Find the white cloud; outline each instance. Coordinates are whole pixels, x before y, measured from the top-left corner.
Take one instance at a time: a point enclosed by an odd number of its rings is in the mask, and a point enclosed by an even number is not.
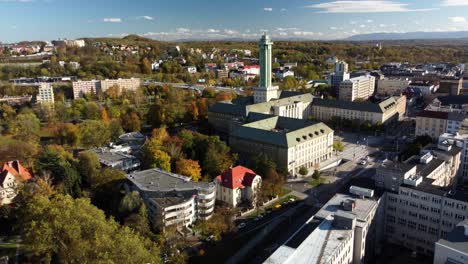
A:
[[[354,25],[358,23],[355,21],[350,21],[349,24]]]
[[[226,34],[231,35],[238,34],[239,32],[235,30],[229,29],[224,29],[223,33],[224,32]]]
[[[463,23],[467,21],[466,18],[457,16],[455,17],[449,17],[449,20],[453,23]]]
[[[189,33],[192,31],[190,29],[186,28],[178,28],[175,30],[179,33]]]
[[[208,28],[207,33],[218,33],[221,31],[219,30],[213,29],[209,29]]]
[[[103,22],[114,23],[121,23],[122,21],[122,19],[120,18],[105,18],[104,17]]]
[[[292,33],[297,36],[314,36],[318,34],[314,32],[304,31],[296,31]]]
[[[270,7],[266,7],[262,9],[267,12],[272,12],[273,10],[274,9]]]
[[[370,19],[365,22],[369,23],[373,23],[373,20]]]
[[[306,6],[306,8],[311,8],[320,9],[319,13],[373,13],[396,12],[428,11],[435,9],[412,9],[408,7],[408,4],[387,0],[365,0],[361,1],[353,0],[342,0],[340,1],[334,1],[311,5]]]
[[[145,15],[146,16],[142,16],[136,18],[138,19],[149,20],[154,20],[154,17]]]
[[[388,26],[385,24],[379,24],[379,25],[380,28],[384,28]]]
[[[468,6],[468,1],[464,0],[443,0],[442,2],[442,6]]]
[[[337,30],[337,27],[330,27],[330,30]]]
[[[280,11],[283,12],[287,11],[287,9],[285,8],[281,8]]]

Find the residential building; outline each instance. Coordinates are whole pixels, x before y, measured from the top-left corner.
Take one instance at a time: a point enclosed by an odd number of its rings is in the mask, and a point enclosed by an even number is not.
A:
[[[342,61],[337,61],[334,68],[334,72],[332,73],[328,76],[328,83],[334,91],[335,90],[338,94],[339,90],[339,87],[340,83],[350,78],[350,74],[348,70],[348,65],[346,62]]]
[[[11,204],[18,193],[17,186],[18,188],[18,184],[31,180],[33,178],[31,174],[27,169],[22,166],[18,160],[13,161],[5,162],[1,168],[0,175],[0,205]]]
[[[240,157],[246,161],[262,153],[270,157],[279,167],[287,170],[290,175],[296,175],[301,167],[312,169],[320,168],[320,164],[327,161],[332,157],[333,149],[333,130],[323,123],[291,118],[255,113],[251,113],[246,123],[238,126],[232,130],[229,136],[229,145],[234,152],[239,153]]]
[[[439,138],[439,143],[452,144],[454,144],[462,149],[461,154],[461,164],[458,173],[459,181],[464,182],[468,182],[468,134],[459,134],[457,133],[453,134],[447,133],[443,133]]]
[[[269,102],[270,100],[278,98],[278,92],[279,88],[272,85],[272,47],[273,43],[269,37],[265,33],[261,39],[259,43],[259,51],[260,73],[260,79],[259,86],[254,88],[254,103],[258,103]]]
[[[366,263],[366,258],[373,255],[374,249],[378,247],[379,242],[377,228],[379,224],[378,221],[382,214],[379,210],[379,198],[374,196],[374,190],[351,186],[349,190],[349,194],[337,194],[329,201],[313,216],[291,237],[272,254],[264,263],[267,264],[275,264],[292,263],[296,264],[323,263],[339,264],[340,263]]]
[[[446,132],[447,127],[448,123],[448,112],[442,112],[430,111],[424,110],[417,115],[416,120],[416,126],[415,135],[420,136],[427,135],[435,139]]]
[[[217,71],[216,69],[216,74],[218,79],[224,79],[229,78],[229,72],[228,70],[224,70],[218,69]]]
[[[100,82],[96,80],[93,80],[89,81],[79,81],[73,82],[73,89],[74,99],[82,98],[85,94],[96,95],[99,90],[100,92]]]
[[[122,149],[97,148],[96,148],[90,150],[95,153],[98,157],[99,161],[103,166],[111,168],[117,169],[128,172],[136,170],[140,167],[140,161],[134,156],[128,154],[123,152],[129,152]]]
[[[452,263],[461,264],[468,264],[468,218],[458,224],[445,238],[443,238],[436,242],[435,247],[434,260],[433,264],[448,264]]]
[[[391,97],[379,103],[341,101],[315,98],[311,105],[311,117],[317,120],[323,121],[327,121],[338,117],[342,119],[353,120],[360,120],[361,122],[368,121],[374,124],[385,124],[390,122],[402,120],[406,111],[406,96],[401,96],[399,97]]]
[[[188,73],[193,74],[197,72],[197,68],[194,66],[189,66],[187,67],[186,68]]]
[[[216,193],[216,184],[212,182],[193,182],[190,178],[161,170],[156,168],[147,170],[134,172],[127,175],[128,183],[126,187],[127,191],[138,191],[148,209],[149,218],[152,224],[164,227],[170,226],[185,227],[191,225],[197,220],[208,220],[213,214],[215,205]]]
[[[277,78],[282,79],[283,79],[289,76],[294,77],[294,71],[288,70],[290,69],[286,69],[284,70],[278,70],[275,74]]]
[[[354,101],[359,99],[362,100],[366,100],[374,95],[375,89],[375,77],[367,75],[369,76],[362,76],[349,79],[344,81],[340,83],[339,88],[339,100],[346,101]]]
[[[115,87],[116,86],[120,88],[120,91],[128,90],[133,91],[137,90],[140,86],[142,81],[138,78],[122,79],[118,78],[120,79],[109,79],[103,80],[99,83],[101,83],[100,88],[103,93],[111,87]]]
[[[48,105],[53,105],[55,101],[54,100],[54,93],[52,85],[49,83],[40,83],[40,85],[38,91],[37,98],[36,96],[37,103],[44,105],[50,104]]]
[[[434,82],[426,81],[414,81],[416,82],[411,82],[411,83],[408,88],[420,92],[423,96],[427,96],[432,94],[439,90],[439,85],[432,83]]]
[[[399,95],[405,91],[409,86],[410,82],[408,79],[384,79],[376,81],[378,82],[377,89],[377,94],[382,95]]]
[[[216,199],[225,203],[234,208],[244,202],[251,206],[255,206],[255,201],[261,186],[262,178],[253,171],[252,170],[242,166],[237,166],[227,170],[222,174],[216,177],[215,182],[217,187],[216,194]]]
[[[461,128],[463,123],[467,118],[468,115],[466,113],[456,112],[449,112],[448,114],[447,123],[447,127],[446,132],[449,133],[454,134],[459,132]]]

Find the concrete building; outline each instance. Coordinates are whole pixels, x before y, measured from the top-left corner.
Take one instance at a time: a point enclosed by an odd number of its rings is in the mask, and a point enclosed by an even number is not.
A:
[[[0,205],[11,204],[18,193],[18,185],[23,182],[29,181],[33,178],[31,174],[27,169],[22,166],[18,160],[10,161],[3,164],[0,171]]]
[[[140,161],[136,157],[120,151],[107,148],[98,148],[90,150],[98,156],[99,161],[103,166],[117,169],[122,170],[128,172],[136,170],[140,167]]]
[[[36,96],[37,103],[42,104],[46,104],[53,105],[55,101],[54,98],[54,93],[52,85],[49,83],[40,83],[40,85],[38,91],[37,98]]]
[[[100,92],[100,81],[96,80],[92,80],[90,81],[77,81],[72,83],[73,87],[73,91],[74,99],[82,98],[85,94],[96,95],[99,90]]]
[[[406,79],[384,79],[376,81],[378,82],[377,89],[377,94],[382,95],[399,95],[403,92],[409,87],[410,81]]]
[[[378,168],[375,178],[376,186],[385,189],[385,237],[388,242],[400,245],[420,253],[430,255],[434,253],[434,243],[442,237],[446,237],[449,232],[461,221],[468,218],[468,196],[466,192],[456,190],[453,184],[458,169],[461,149],[452,145],[439,144],[438,146],[426,149],[418,156],[414,156],[402,163],[386,161]]]
[[[326,161],[332,157],[333,149],[333,130],[323,123],[277,116],[251,113],[246,123],[235,128],[231,132],[229,136],[229,144],[232,150],[240,155],[241,159],[249,160],[261,153],[268,155],[277,164],[279,168],[285,168],[291,175],[295,175],[301,167],[312,168],[320,168],[320,164]]]
[[[339,100],[346,101],[354,101],[358,99],[365,100],[369,98],[374,95],[375,89],[375,77],[371,76],[361,76],[345,80],[340,83],[338,96]]]
[[[391,97],[377,104],[369,102],[358,103],[356,102],[342,101],[322,99],[315,98],[312,103],[311,107],[312,113],[311,117],[317,120],[323,121],[327,121],[337,117],[349,120],[354,120],[356,119],[362,122],[367,121],[371,122],[373,125],[379,123],[384,124],[389,122],[402,120],[406,111],[406,96],[401,96],[399,97]]]
[[[296,264],[323,263],[337,264],[352,263],[365,263],[365,258],[377,247],[378,241],[377,236],[376,221],[379,215],[379,199],[374,197],[374,190],[361,188],[351,185],[349,194],[337,194],[329,201],[290,238],[273,253],[264,263],[267,264],[277,264],[292,263]]]
[[[436,242],[435,247],[434,260],[433,264],[448,264],[446,263],[467,264],[468,262],[468,219],[458,224],[446,237]]]
[[[278,98],[278,92],[279,88],[272,85],[272,47],[273,43],[269,37],[265,33],[261,39],[259,43],[259,52],[260,74],[260,79],[259,86],[254,88],[254,103],[258,103],[269,102],[270,100]]]
[[[463,88],[463,77],[444,77],[440,79],[440,82],[439,93],[446,93],[453,96],[460,95]]]
[[[212,182],[193,182],[187,177],[167,172],[160,169],[151,169],[132,173],[127,175],[128,183],[126,187],[127,191],[138,191],[147,206],[150,220],[151,223],[164,227],[175,225],[179,227],[187,226],[193,224],[197,219],[206,220],[212,217],[214,211],[216,194],[216,185]]]
[[[232,168],[231,168],[222,174],[216,177],[215,182],[217,187],[216,194],[216,199],[225,203],[234,208],[244,202],[251,206],[255,206],[255,201],[258,193],[261,186],[262,178],[250,169],[242,166],[237,166]]]
[[[436,139],[441,135],[445,133],[447,128],[448,122],[448,113],[446,112],[426,111],[422,111],[417,115],[416,120],[416,126],[415,135],[418,136],[428,135],[434,139]]]
[[[458,173],[458,177],[459,181],[464,182],[468,182],[468,135],[466,134],[461,134],[455,133],[457,134],[443,133],[439,138],[439,143],[450,144],[454,144],[462,149],[461,154],[461,159],[460,163],[461,163]]]
[[[104,92],[110,88],[111,87],[118,86],[120,89],[120,91],[127,90],[134,91],[139,88],[141,84],[141,80],[138,78],[131,78],[129,79],[114,79],[108,80],[110,79],[103,80],[99,83],[101,83],[100,87],[102,92]]]
[[[424,96],[427,96],[432,94],[438,91],[439,87],[440,86],[429,81],[414,81],[416,82],[411,82],[411,83],[408,88],[412,89],[419,92]]]
[[[334,72],[329,75],[328,78],[328,83],[334,91],[335,90],[338,94],[339,90],[339,87],[340,83],[350,78],[350,74],[348,69],[348,65],[346,62],[342,61],[338,61],[333,65],[335,65],[334,70]]]

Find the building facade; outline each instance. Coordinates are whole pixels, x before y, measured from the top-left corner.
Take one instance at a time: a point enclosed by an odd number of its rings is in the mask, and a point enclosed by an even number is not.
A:
[[[216,195],[216,199],[225,203],[234,208],[245,201],[250,206],[255,206],[257,195],[260,190],[262,179],[261,177],[251,170],[242,166],[237,166],[232,168],[231,168],[222,174],[216,177],[215,181],[217,186]]]
[[[406,79],[383,79],[377,81],[378,85],[377,86],[377,94],[382,95],[399,95],[403,92],[409,87],[410,81]]]
[[[417,115],[416,120],[416,126],[415,135],[418,136],[428,135],[434,139],[436,139],[441,135],[445,133],[447,128],[448,122],[448,112],[426,111],[422,111]]]
[[[439,143],[452,144],[454,144],[462,149],[461,153],[461,157],[460,166],[458,173],[459,180],[463,182],[468,182],[468,135],[464,134],[458,134],[443,133],[439,138]]]
[[[18,185],[23,182],[29,181],[33,178],[31,174],[27,169],[22,166],[18,160],[13,161],[5,162],[1,168],[0,175],[0,205],[11,204],[18,193]]]
[[[457,263],[464,264],[468,263],[468,220],[465,220],[457,225],[446,237],[436,242],[435,246],[434,261],[433,263],[436,264]]]
[[[54,93],[52,85],[49,83],[40,83],[37,96],[37,103],[42,104],[48,104],[53,105],[55,101],[54,98]]]
[[[371,76],[359,76],[361,77],[350,78],[352,79],[345,80],[339,84],[339,93],[338,99],[344,101],[354,101],[358,99],[365,100],[369,98],[374,95],[375,89],[375,77]]]
[[[190,178],[184,176],[171,173],[156,168],[147,170],[134,172],[127,175],[128,183],[126,187],[127,191],[137,191],[144,201],[147,206],[150,220],[151,223],[162,227],[173,226],[181,227],[191,225],[198,219],[205,220],[210,219],[214,212],[216,193],[216,185],[212,182],[192,182]]]
[[[347,63],[343,61],[336,61],[334,65],[334,72],[331,73],[328,77],[328,83],[331,87],[334,91],[335,90],[338,94],[339,90],[340,83],[350,78],[349,68]]]
[[[138,78],[131,78],[129,79],[109,79],[103,80],[99,83],[101,83],[100,87],[102,91],[103,92],[107,91],[109,88],[114,87],[116,86],[120,88],[120,91],[128,90],[133,91],[137,90],[140,86],[142,81]]]
[[[96,80],[93,80],[89,81],[77,81],[72,83],[74,99],[82,98],[85,94],[96,95],[100,89],[100,81]]]
[[[234,152],[239,153],[241,157],[248,160],[262,153],[270,157],[281,168],[287,169],[290,175],[296,175],[301,167],[316,169],[320,168],[320,164],[326,161],[332,157],[333,149],[333,130],[323,123],[283,117],[259,114],[252,114],[248,122],[233,129],[229,136],[229,145]]]

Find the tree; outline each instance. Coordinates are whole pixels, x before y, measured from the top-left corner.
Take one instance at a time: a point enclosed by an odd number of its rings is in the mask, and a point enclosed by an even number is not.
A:
[[[141,72],[144,74],[151,74],[152,72],[152,68],[151,63],[148,59],[148,57],[147,59],[146,57],[142,59],[141,64]]]
[[[198,182],[201,178],[201,170],[200,166],[197,161],[188,159],[180,158],[176,163],[176,173],[186,176],[191,177],[192,181]]]
[[[343,152],[344,150],[344,146],[342,142],[340,141],[336,141],[338,142],[334,142],[333,145],[333,149],[338,152]]]
[[[94,152],[88,151],[84,151],[79,153],[78,158],[79,162],[78,163],[78,170],[83,180],[87,182],[89,184],[91,184],[92,179],[95,179],[97,175],[100,171],[101,167],[98,157]]]
[[[138,192],[136,191],[132,191],[134,192],[129,192],[125,194],[125,195],[120,202],[118,212],[124,216],[127,216],[133,212],[141,206],[143,202]]]
[[[61,145],[68,145],[73,147],[78,145],[80,136],[79,134],[79,130],[77,126],[71,123],[60,123],[56,125],[51,127],[52,132],[54,136],[56,142]]]
[[[139,206],[137,211],[131,214],[127,217],[124,220],[124,225],[129,227],[139,234],[139,235],[143,237],[152,238],[153,234],[150,228],[150,225],[148,216],[147,209],[144,203],[140,203],[142,204]]]
[[[130,132],[139,131],[141,128],[141,123],[139,115],[135,112],[127,112],[121,116],[122,125],[123,129]]]
[[[103,107],[100,112],[100,116],[101,120],[105,123],[109,123],[110,121],[109,115],[108,114],[106,108]]]
[[[82,146],[87,147],[100,147],[106,144],[110,141],[110,133],[107,125],[100,121],[94,120],[88,120],[83,122],[79,125],[80,133],[80,141]]]
[[[39,120],[34,113],[24,113],[17,115],[17,116],[13,126],[13,132],[18,139],[26,141],[35,142],[39,140],[40,121]]]
[[[299,170],[299,174],[300,174],[304,176],[308,174],[308,169],[304,166],[302,166]]]
[[[315,170],[312,176],[312,178],[316,180],[320,179],[320,171],[319,170]]]
[[[19,210],[21,214],[19,228],[23,230],[22,235],[23,243],[28,247],[28,254],[38,263],[49,263],[53,260],[60,263],[160,263],[157,246],[152,242],[134,233],[128,227],[122,227],[112,219],[107,219],[104,213],[91,204],[88,199],[74,199],[69,196],[59,194],[51,198],[41,195],[32,195],[20,205]]]
[[[262,153],[255,158],[253,163],[252,166],[253,171],[254,171],[259,175],[263,177],[267,175],[268,172],[274,170],[276,171],[277,167],[276,163],[267,155]]]

